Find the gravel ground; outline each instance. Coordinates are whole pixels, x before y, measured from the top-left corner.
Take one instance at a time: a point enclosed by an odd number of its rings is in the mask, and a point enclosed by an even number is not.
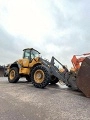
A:
[[[82,93],[78,92],[72,91],[64,85],[60,85],[60,83],[59,83],[55,85],[49,85],[44,89],[40,89],[36,88],[30,83],[26,82],[26,80],[24,79],[19,79],[21,80],[17,83],[16,84],[8,83],[7,78],[3,77],[1,77],[0,80],[0,120],[90,120],[90,98],[86,98]]]

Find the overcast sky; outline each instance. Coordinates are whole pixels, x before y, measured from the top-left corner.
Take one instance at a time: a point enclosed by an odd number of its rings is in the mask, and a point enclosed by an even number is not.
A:
[[[50,60],[51,57],[54,56],[61,62],[66,65],[71,66],[71,57],[75,54],[80,54],[88,52],[90,52],[90,4],[90,0],[0,0],[0,65],[7,64],[13,62],[18,59],[22,57],[22,50],[27,47],[32,48],[32,47],[36,49],[42,54],[43,58],[46,58]]]

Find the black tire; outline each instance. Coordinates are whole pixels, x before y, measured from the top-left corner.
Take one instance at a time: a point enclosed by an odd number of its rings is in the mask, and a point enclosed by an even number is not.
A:
[[[29,82],[31,82],[31,78],[28,74],[26,77],[26,80]]]
[[[47,86],[49,84],[50,80],[50,76],[47,69],[43,66],[41,65],[36,66],[32,71],[31,74],[31,80],[34,86],[38,88],[43,88]],[[38,73],[39,71],[39,76],[40,74],[41,78],[37,78],[36,75],[38,76]],[[41,72],[42,73],[40,73],[40,72]],[[41,81],[40,82],[40,80],[41,80]]]
[[[14,83],[18,82],[18,81],[20,77],[19,78],[19,73],[18,68],[14,67],[10,69],[8,76],[8,80],[10,83]]]
[[[56,77],[52,75],[51,78],[50,82],[51,84],[55,84],[59,82],[59,79]]]

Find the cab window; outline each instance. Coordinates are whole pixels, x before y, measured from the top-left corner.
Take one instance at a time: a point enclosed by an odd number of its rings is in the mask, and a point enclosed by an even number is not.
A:
[[[30,50],[25,50],[24,53],[23,58],[31,59],[30,58]]]
[[[32,50],[31,53],[31,60],[37,57],[39,57],[39,52],[34,50]]]

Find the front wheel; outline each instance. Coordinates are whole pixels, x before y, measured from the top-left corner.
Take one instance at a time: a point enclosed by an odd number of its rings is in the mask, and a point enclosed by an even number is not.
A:
[[[18,82],[19,78],[20,78],[19,75],[18,68],[14,67],[10,69],[8,76],[8,80],[10,83],[14,83]]]
[[[41,65],[36,66],[32,71],[31,74],[31,80],[34,86],[38,88],[42,88],[46,87],[49,83],[50,79],[50,76],[48,72],[47,68]]]

